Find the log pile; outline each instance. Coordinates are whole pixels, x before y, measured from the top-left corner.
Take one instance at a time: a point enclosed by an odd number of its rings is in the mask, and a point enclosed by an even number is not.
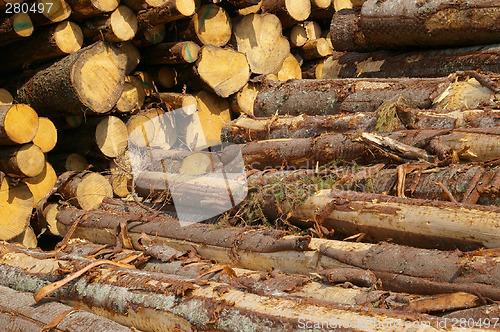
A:
[[[282,331],[354,329],[363,331],[424,330],[479,330],[500,328],[500,45],[500,5],[495,0],[382,0],[0,0],[0,216],[0,322],[10,330],[48,330],[75,331],[97,329],[160,331]]]

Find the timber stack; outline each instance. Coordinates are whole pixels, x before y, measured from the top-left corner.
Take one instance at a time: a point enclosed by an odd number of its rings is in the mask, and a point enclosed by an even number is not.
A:
[[[50,0],[0,0],[0,241],[0,322],[7,330],[118,331],[285,331],[354,329],[363,331],[426,330],[500,330],[500,4],[497,0]]]

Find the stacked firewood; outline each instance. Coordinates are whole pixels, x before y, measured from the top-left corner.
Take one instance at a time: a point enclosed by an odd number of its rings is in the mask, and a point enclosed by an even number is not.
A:
[[[0,212],[0,239],[12,243],[0,243],[0,320],[11,329],[36,330],[54,328],[71,331],[101,330],[189,331],[193,330],[254,331],[335,330],[341,327],[367,331],[413,328],[479,330],[500,327],[500,290],[498,249],[500,245],[500,115],[500,7],[495,1],[339,0],[0,0]],[[173,174],[186,178],[183,202],[202,209],[221,205],[227,189],[233,205],[217,218],[218,225],[196,224],[186,226],[176,212],[167,178]],[[241,203],[230,189],[240,149],[249,193]],[[39,314],[30,308],[48,295],[59,301],[38,305]]]

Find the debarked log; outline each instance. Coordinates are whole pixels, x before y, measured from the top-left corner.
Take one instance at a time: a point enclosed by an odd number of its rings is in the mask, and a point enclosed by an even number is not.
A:
[[[293,211],[293,218],[307,224],[314,220],[319,221],[325,227],[347,235],[366,233],[366,238],[375,241],[382,241],[390,239],[396,243],[419,247],[430,248],[472,250],[482,247],[493,248],[500,246],[500,237],[497,230],[500,226],[500,208],[496,207],[457,203],[393,197],[384,195],[331,190],[321,190],[307,200]]]
[[[52,281],[61,280],[61,268],[81,267],[95,265],[91,273],[82,275],[73,282],[63,285],[49,294],[62,302],[111,318],[121,324],[151,331],[163,331],[181,328],[190,331],[194,328],[214,328],[225,331],[241,331],[243,326],[262,331],[301,331],[299,316],[305,321],[320,322],[334,319],[340,321],[360,321],[366,318],[368,307],[354,308],[327,302],[306,300],[300,301],[269,296],[261,296],[236,290],[223,283],[185,278],[174,275],[140,271],[129,268],[113,266],[111,261],[94,261],[73,256],[61,256],[57,259],[49,258],[42,254],[23,250],[4,250],[4,254],[0,259],[0,281],[3,285],[12,284],[18,290],[36,292],[35,299],[48,294],[45,287]],[[437,330],[440,319],[427,315],[404,313],[380,309],[369,309],[369,316],[374,322],[358,328],[363,331],[390,331],[381,324],[404,326],[405,322],[426,321],[430,330]]]
[[[98,331],[110,330],[120,332],[131,332],[135,330],[119,324],[111,320],[98,315],[76,309],[76,308],[53,301],[37,305],[33,298],[33,293],[16,291],[7,287],[0,286],[0,295],[2,299],[0,306],[0,323],[3,330],[10,331],[39,332],[52,323],[61,315],[59,322],[54,324],[51,331],[82,332],[91,330]]]

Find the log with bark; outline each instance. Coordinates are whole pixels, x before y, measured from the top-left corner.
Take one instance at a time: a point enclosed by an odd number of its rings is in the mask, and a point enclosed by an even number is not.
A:
[[[262,140],[286,138],[300,138],[313,137],[325,133],[342,133],[362,131],[371,131],[375,129],[376,121],[376,116],[372,113],[364,113],[360,112],[355,114],[343,115],[343,114],[327,116],[308,116],[303,114],[296,117],[287,116],[271,118],[251,118],[242,116],[224,125],[222,132],[221,137],[224,142],[230,142],[239,144],[257,140]]]
[[[449,294],[440,294],[434,297],[418,296],[413,294],[395,293],[379,290],[363,288],[373,286],[377,280],[372,272],[357,268],[335,268],[318,271],[317,275],[308,278],[302,275],[286,274],[279,271],[263,272],[239,268],[229,265],[215,264],[208,260],[193,256],[191,251],[181,252],[167,246],[151,244],[144,246],[144,254],[152,256],[147,263],[141,265],[142,270],[173,274],[189,278],[211,280],[227,283],[232,286],[259,295],[271,295],[281,291],[284,296],[296,296],[328,301],[351,306],[362,305],[368,305],[375,308],[397,309],[423,312],[450,311],[474,307],[482,303],[477,296],[461,292]],[[120,252],[112,252],[101,245],[81,241],[64,247],[64,252],[82,257],[90,255],[96,259],[108,259],[117,260],[125,255],[141,255],[141,252],[125,249]],[[348,288],[338,287],[343,282],[348,282],[361,286],[358,288]],[[330,287],[336,283],[337,287]]]
[[[2,54],[0,57],[0,72],[9,72],[16,71],[27,66],[34,65],[61,57],[77,51],[83,46],[83,37],[81,29],[76,23],[66,21],[46,27],[41,27],[28,39],[2,48]],[[38,52],[32,52],[35,48]]]
[[[263,13],[271,13],[276,15],[280,20],[283,26],[286,28],[303,21],[307,19],[311,12],[311,1],[309,0],[262,0],[261,9]]]
[[[46,302],[42,304],[38,304],[34,301],[32,293],[17,291],[7,287],[1,286],[0,291],[2,302],[0,306],[0,322],[5,330],[12,331],[38,332],[47,328],[47,326],[51,326],[53,331],[83,332],[90,330],[100,331],[109,330],[120,332],[132,332],[133,328],[128,328],[113,321],[92,313],[80,310],[56,301]]]
[[[40,117],[38,123],[38,129],[35,136],[32,140],[34,144],[38,146],[44,153],[51,151],[55,146],[57,142],[57,130],[54,124],[50,119],[44,117]]]
[[[375,0],[368,0],[362,5],[360,27],[369,44],[378,47],[386,47],[417,46],[421,47],[438,46],[451,46],[478,45],[500,42],[500,32],[497,25],[500,19],[500,6],[495,0],[486,1],[474,0],[458,3],[454,1],[444,0],[422,3],[417,0],[390,0],[382,2]]]
[[[120,2],[119,0],[67,0],[72,10],[71,18],[78,21],[82,21],[87,20],[94,17],[104,15],[102,14],[114,11],[118,6]]]
[[[113,212],[93,211],[63,210],[57,214],[58,228],[65,235],[72,223],[82,217],[73,236],[104,244],[115,244],[116,238],[111,235],[111,230],[119,226],[120,221],[128,220],[128,236],[136,250],[142,248],[138,242],[141,232],[154,236],[156,244],[163,244],[182,251],[195,249],[202,257],[217,260],[219,264],[235,264],[239,267],[261,271],[268,271],[271,265],[285,273],[295,273],[310,274],[312,269],[317,271],[353,266],[369,270],[384,276],[383,290],[405,291],[395,283],[388,282],[388,278],[412,278],[420,283],[408,289],[417,294],[437,294],[450,292],[468,292],[498,299],[498,288],[500,284],[498,278],[499,262],[494,250],[489,250],[464,253],[457,250],[445,251],[411,248],[393,244],[371,244],[319,239],[311,239],[308,247],[305,243],[310,241],[303,237],[293,236],[282,236],[286,233],[272,230],[259,231],[234,228],[212,229],[207,225],[199,224],[178,228],[176,222],[166,217],[154,216],[149,212],[118,212],[130,209],[122,203]],[[145,224],[134,222],[140,216],[150,221]],[[421,287],[422,282],[430,284],[427,289]],[[233,242],[234,235],[241,239],[238,243]]]
[[[28,14],[24,13],[18,13],[7,17],[3,17],[3,21],[0,22],[0,47],[28,37],[32,34],[34,30],[32,22]]]
[[[85,22],[83,29],[83,33],[86,38],[94,41],[103,39],[112,42],[121,42],[133,39],[136,34],[138,27],[137,18],[135,13],[131,9],[126,6],[120,5],[110,14],[107,14],[103,17],[99,17],[90,21]]]
[[[99,205],[105,197],[113,197],[113,190],[108,180],[103,176],[97,173],[91,172],[83,172],[81,173],[73,174],[63,181],[57,189],[63,198],[73,204],[85,210],[89,210],[93,209]]]
[[[331,115],[343,112],[351,113],[360,111],[369,112],[376,110],[384,101],[398,95],[402,95],[410,106],[416,108],[429,108],[432,104],[432,95],[436,95],[445,90],[450,83],[447,78],[425,78],[419,79],[398,78],[394,79],[348,79],[326,80],[295,80],[287,82],[270,82],[259,91],[254,104],[254,116],[273,116],[277,111],[279,115],[298,115],[302,113],[309,115]]]
[[[191,20],[182,21],[176,22],[179,35],[182,39],[195,41],[201,45],[210,45],[220,47],[224,47],[230,40],[232,32],[232,25],[230,16],[224,8],[214,4],[205,4],[196,12]]]
[[[198,58],[200,47],[195,43],[191,41],[184,41],[178,42],[164,43],[157,45],[148,49],[147,53],[145,53],[143,57],[146,62],[150,64],[156,65],[163,64],[176,64],[191,63],[195,62]]]
[[[368,240],[381,241],[389,239],[397,243],[419,247],[448,249],[459,248],[466,250],[476,249],[482,247],[493,248],[498,247],[500,239],[495,237],[495,231],[500,220],[500,209],[496,207],[485,207],[476,205],[437,201],[433,202],[417,199],[401,198],[375,194],[323,190],[309,198],[299,207],[293,211],[293,217],[299,220],[315,220],[328,229],[333,229],[340,233],[349,235],[365,233]],[[475,220],[472,225],[469,220]]]
[[[59,22],[61,22],[69,18],[72,12],[71,8],[67,1],[63,0],[31,0],[27,1],[30,5],[35,3],[38,9],[43,9],[40,11],[30,12],[30,16],[35,26],[48,25]]]
[[[38,114],[49,116],[56,116],[76,114],[80,115],[87,110],[96,113],[103,113],[109,111],[113,107],[123,91],[125,68],[125,55],[112,46],[102,42],[98,42],[66,57],[47,68],[40,71],[18,90],[18,100],[35,108]],[[101,75],[104,70],[108,75]]]
[[[120,118],[113,116],[107,116],[103,117],[96,117],[90,118],[76,130],[68,130],[60,132],[60,138],[55,148],[56,151],[63,152],[78,152],[87,156],[98,157],[114,158],[124,153],[128,142],[128,134],[126,126]]]
[[[185,18],[187,18],[196,13],[196,4],[194,0],[169,0],[160,6],[147,9],[138,13],[137,18],[140,31],[141,30],[154,27],[163,24]]]
[[[422,50],[407,52],[398,52],[382,51],[367,53],[345,52],[335,52],[326,61],[324,66],[328,69],[321,78],[327,79],[342,78],[367,77],[373,78],[378,77],[433,77],[446,76],[457,71],[478,70],[500,73],[499,59],[500,45],[484,45],[464,48],[441,49],[435,50]]]
[[[226,331],[240,331],[243,325],[259,331],[264,326],[276,331],[297,331],[301,329],[299,317],[315,322],[334,320],[339,324],[344,321],[362,321],[365,317],[367,308],[352,308],[329,302],[317,302],[304,299],[298,304],[293,298],[282,296],[261,296],[243,292],[222,283],[194,280],[172,275],[151,272],[146,276],[143,272],[109,261],[94,261],[87,259],[64,256],[54,259],[42,254],[19,249],[12,249],[1,258],[0,271],[3,285],[11,283],[9,275],[16,272],[16,286],[17,290],[36,291],[35,300],[39,300],[50,293],[59,300],[89,311],[95,312],[113,319],[119,323],[153,331],[171,330],[175,327],[191,330],[191,323],[196,328],[214,327]],[[381,309],[370,309],[370,318],[375,322],[362,328],[366,331],[380,330],[381,324],[396,324],[403,325],[416,320],[426,321],[434,331],[440,323],[445,326],[439,319],[428,315],[405,313]],[[71,278],[81,276],[76,282],[68,284],[55,274],[61,265],[70,269],[70,262],[74,266],[86,268]],[[87,276],[83,273],[94,267],[100,267]],[[103,293],[107,295],[107,301],[99,301]],[[130,303],[139,309],[133,310],[129,309]],[[52,281],[58,280],[56,284],[45,287]],[[153,324],[150,317],[154,312],[155,319]],[[143,301],[151,296],[155,301]],[[122,305],[124,297],[129,305]],[[193,316],[193,305],[197,314]],[[231,305],[225,303],[231,298]],[[134,290],[129,287],[132,281]],[[279,308],[279,315],[274,313]],[[383,332],[391,329],[382,328]],[[69,271],[78,271],[74,268]],[[54,290],[55,285],[60,287]],[[28,265],[31,269],[28,273]]]
[[[9,176],[17,178],[22,177],[34,177],[40,174],[43,170],[45,163],[45,156],[39,147],[31,143],[0,148],[0,170]]]

